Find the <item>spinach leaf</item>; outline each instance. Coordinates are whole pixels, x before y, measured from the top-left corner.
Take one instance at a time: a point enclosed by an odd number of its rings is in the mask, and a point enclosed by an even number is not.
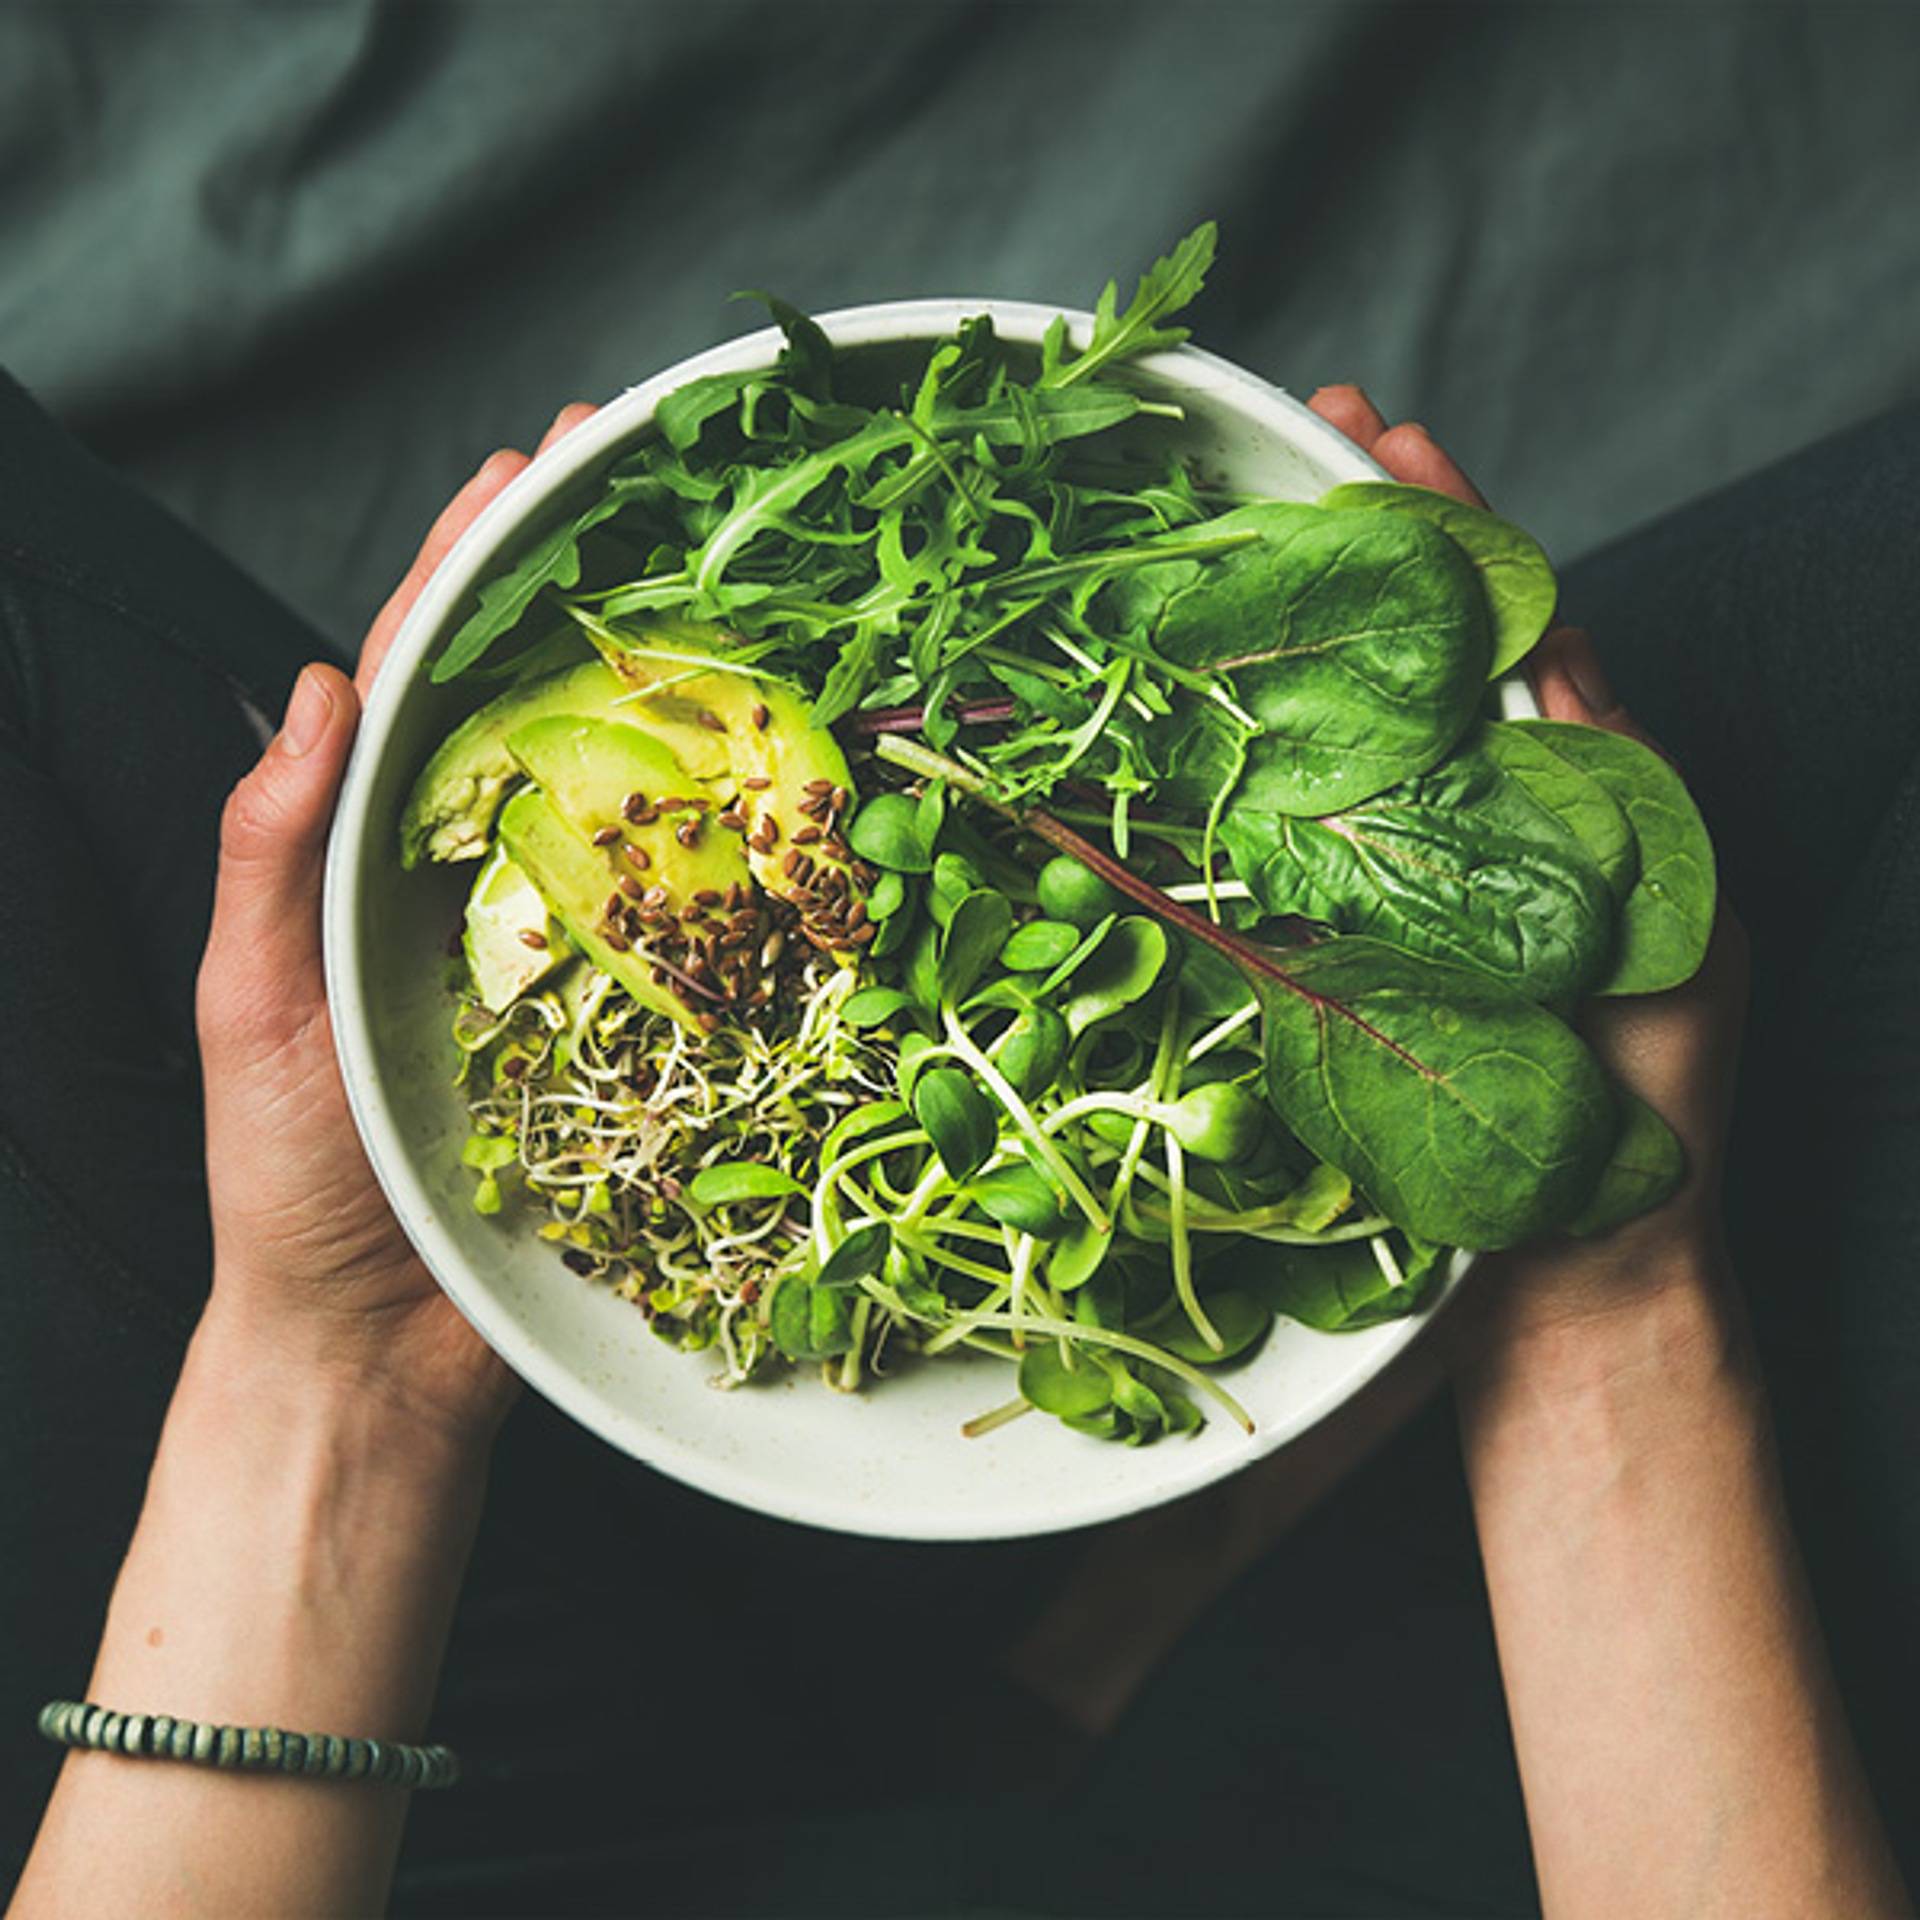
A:
[[[1557,600],[1557,582],[1545,552],[1529,534],[1492,513],[1427,488],[1384,482],[1343,483],[1322,497],[1321,505],[1331,508],[1366,508],[1409,513],[1439,528],[1463,549],[1479,573],[1493,625],[1493,648],[1488,677],[1504,675],[1531,651],[1550,622]]]
[[[1657,1112],[1625,1088],[1614,1089],[1621,1116],[1612,1151],[1592,1194],[1565,1229],[1577,1237],[1594,1237],[1661,1205],[1676,1192],[1686,1176],[1686,1158],[1680,1142]]]
[[[1486,975],[1411,954],[1364,937],[1342,936],[1288,954],[1282,978],[1263,976],[1268,1092],[1280,1116],[1311,1151],[1345,1171],[1397,1225],[1438,1244],[1493,1250],[1565,1225],[1592,1192],[1613,1141],[1614,1111],[1605,1076],[1579,1036],[1553,1015]]]
[[[1330,1333],[1354,1331],[1404,1317],[1422,1309],[1431,1300],[1444,1269],[1440,1264],[1403,1262],[1406,1284],[1394,1287],[1366,1241],[1351,1241],[1322,1246],[1274,1245],[1262,1249],[1249,1284],[1271,1310],[1318,1331]]]
[[[1345,932],[1368,934],[1410,950],[1479,969],[1548,1005],[1571,1005],[1606,969],[1614,943],[1614,903],[1602,874],[1575,835],[1476,739],[1430,771],[1336,814],[1313,820],[1234,807],[1219,834],[1237,872],[1271,914],[1299,914]]]
[[[1123,617],[1143,623],[1151,643],[1166,659],[1225,683],[1261,731],[1249,741],[1235,805],[1316,816],[1355,803],[1435,764],[1457,740],[1477,708],[1492,651],[1485,601],[1470,561],[1450,538],[1412,516],[1272,503],[1243,507],[1210,523],[1210,533],[1252,529],[1261,537],[1209,561],[1182,560],[1130,573],[1111,588]]]
[[[1579,840],[1605,878],[1617,905],[1631,893],[1639,871],[1639,847],[1629,822],[1606,788],[1575,760],[1554,748],[1553,723],[1488,722],[1477,736],[1480,747],[1551,812]]]
[[[1589,773],[1610,794],[1634,831],[1639,853],[1639,872],[1622,908],[1618,942],[1611,970],[1594,991],[1608,995],[1652,993],[1667,990],[1693,977],[1704,957],[1715,915],[1716,889],[1714,852],[1706,828],[1679,775],[1661,755],[1627,736],[1592,727],[1544,721],[1511,723]]]

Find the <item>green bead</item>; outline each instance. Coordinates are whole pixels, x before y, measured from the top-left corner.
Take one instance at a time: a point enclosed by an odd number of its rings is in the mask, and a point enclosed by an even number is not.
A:
[[[189,1720],[176,1720],[173,1725],[170,1748],[172,1757],[181,1761],[189,1761],[194,1758],[195,1741],[199,1730],[197,1724]]]
[[[108,1717],[107,1709],[95,1706],[89,1708],[79,1734],[80,1743],[95,1748],[99,1743],[101,1729]]]
[[[143,1755],[146,1732],[150,1717],[141,1713],[126,1716],[120,1743],[121,1752],[131,1755]]]
[[[117,1747],[125,1716],[117,1712],[108,1712],[103,1719],[98,1735],[97,1746],[105,1751]]]
[[[340,1736],[329,1735],[323,1737],[324,1743],[320,1755],[320,1768],[326,1775],[333,1778],[341,1777],[347,1770],[349,1755],[349,1743]]]
[[[251,1748],[250,1761],[268,1770],[280,1769],[284,1762],[284,1744],[286,1737],[280,1729],[268,1727],[249,1733],[248,1741]]]
[[[151,1720],[147,1750],[151,1755],[164,1756],[169,1752],[174,1729],[177,1723],[171,1715],[154,1715]]]
[[[216,1751],[221,1730],[212,1723],[194,1723],[191,1754],[192,1761],[199,1764],[218,1764]]]
[[[368,1742],[362,1738],[352,1737],[347,1740],[347,1758],[342,1778],[353,1780],[363,1779],[368,1774],[371,1762]]]
[[[243,1749],[244,1729],[233,1726],[221,1726],[217,1730],[214,1764],[222,1769],[231,1770],[239,1765]]]

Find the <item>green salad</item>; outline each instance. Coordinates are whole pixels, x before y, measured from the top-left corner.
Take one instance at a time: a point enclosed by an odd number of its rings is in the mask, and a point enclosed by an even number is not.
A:
[[[1571,1023],[1588,996],[1663,991],[1699,966],[1714,913],[1712,848],[1677,775],[1632,739],[1563,723],[1501,720],[1494,688],[1543,633],[1556,585],[1538,545],[1493,515],[1405,485],[1348,484],[1311,503],[1233,495],[1167,452],[1178,411],[1132,363],[1186,337],[1171,321],[1200,289],[1215,239],[1204,226],[1149,271],[1124,310],[1109,285],[1084,342],[1056,323],[1036,352],[971,319],[884,393],[804,315],[769,301],[787,342],[774,367],[689,381],[660,404],[655,430],[485,585],[430,672],[474,688],[475,708],[420,772],[400,826],[402,861],[475,863],[452,980],[475,1206],[552,1243],[567,1268],[630,1299],[665,1341],[714,1356],[729,1385],[800,1364],[844,1391],[967,1350],[1007,1361],[1006,1391],[970,1432],[1039,1408],[1083,1433],[1137,1443],[1199,1426],[1210,1408],[1250,1427],[1231,1378],[1283,1314],[1329,1335],[1421,1311],[1455,1251],[1605,1229],[1669,1196],[1684,1168],[1666,1124],[1608,1078]]]

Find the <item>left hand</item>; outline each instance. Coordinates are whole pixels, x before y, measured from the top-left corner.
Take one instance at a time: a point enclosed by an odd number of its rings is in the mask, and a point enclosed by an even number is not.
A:
[[[391,641],[435,568],[473,519],[529,461],[506,449],[491,457],[445,509],[367,637],[355,681],[324,663],[303,670],[278,736],[229,798],[223,817],[215,912],[199,979],[198,1020],[206,1095],[206,1147],[215,1250],[215,1279],[205,1324],[220,1335],[215,1350],[247,1370],[273,1369],[297,1391],[346,1384],[440,1427],[462,1445],[483,1445],[511,1403],[517,1383],[441,1292],[385,1203],[352,1122],[336,1058],[321,959],[320,892],[327,835],[363,698]],[[556,418],[542,449],[594,411],[576,404]]]

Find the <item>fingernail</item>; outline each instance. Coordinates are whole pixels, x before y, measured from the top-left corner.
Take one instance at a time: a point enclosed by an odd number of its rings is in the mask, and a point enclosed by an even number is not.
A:
[[[1610,713],[1618,703],[1587,633],[1579,628],[1561,628],[1553,634],[1558,661],[1586,705],[1596,714]]]
[[[290,700],[281,731],[281,740],[285,752],[294,758],[306,754],[324,734],[332,715],[334,698],[325,681],[311,666],[302,670]]]

